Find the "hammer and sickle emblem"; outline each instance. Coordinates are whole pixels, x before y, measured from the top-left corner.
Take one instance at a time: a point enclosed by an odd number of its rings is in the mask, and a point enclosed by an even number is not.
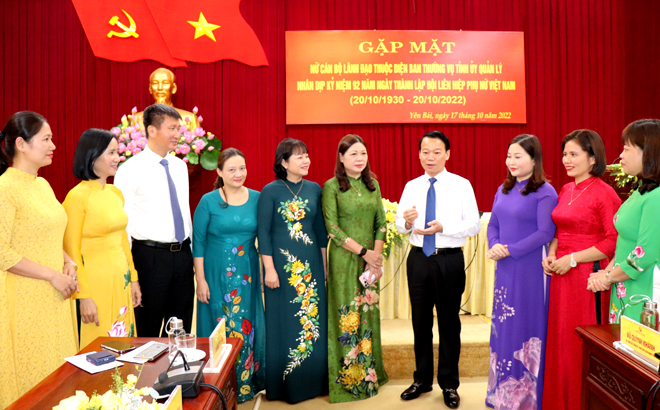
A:
[[[120,22],[118,16],[113,16],[109,22],[113,26],[115,25],[123,30],[123,32],[119,32],[111,31],[107,34],[108,38],[115,36],[123,38],[133,37],[137,38],[140,36],[136,32],[136,24],[133,18],[124,10],[122,10],[128,19],[130,24],[130,27],[125,26],[124,24]]]

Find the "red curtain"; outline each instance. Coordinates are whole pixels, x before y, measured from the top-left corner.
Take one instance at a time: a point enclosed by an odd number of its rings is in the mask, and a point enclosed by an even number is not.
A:
[[[378,174],[384,197],[397,201],[406,182],[422,173],[417,156],[417,142],[425,132],[438,128],[448,135],[452,144],[448,169],[471,180],[481,210],[490,210],[494,193],[506,174],[504,163],[508,142],[521,132],[539,135],[545,152],[544,167],[556,188],[569,181],[561,163],[560,142],[563,136],[578,127],[597,130],[605,141],[609,162],[620,153],[620,132],[628,121],[643,117],[660,117],[657,74],[660,54],[656,21],[660,7],[654,0],[405,0],[243,0],[240,11],[259,37],[271,66],[254,68],[232,61],[204,64],[189,63],[189,67],[176,69],[178,92],[173,99],[175,106],[188,110],[198,105],[205,127],[222,138],[224,147],[236,147],[248,155],[248,186],[257,190],[273,179],[272,164],[277,143],[286,136],[301,139],[309,145],[312,162],[310,178],[321,184],[333,175],[337,141],[346,133],[359,133],[367,142],[373,170]],[[285,30],[358,30],[457,30],[524,31],[525,41],[528,122],[524,125],[404,125],[398,124],[285,126]],[[94,57],[70,0],[11,0],[0,3],[2,30],[0,61],[1,88],[0,119],[3,123],[15,111],[29,109],[43,114],[53,127],[57,148],[54,163],[42,171],[61,201],[76,183],[71,168],[76,143],[83,130],[91,127],[110,128],[135,105],[140,111],[152,101],[147,89],[148,75],[160,65],[156,62],[116,63]],[[191,204],[194,209],[201,195],[210,190],[216,173],[205,170],[191,178]]]

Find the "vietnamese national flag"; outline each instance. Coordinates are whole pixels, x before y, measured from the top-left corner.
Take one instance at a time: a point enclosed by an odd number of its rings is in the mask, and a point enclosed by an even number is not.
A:
[[[260,42],[252,29],[244,19],[239,10],[240,0],[146,0],[159,28],[172,55],[176,58],[192,62],[209,63],[225,59],[232,59],[251,66],[267,66],[268,62]]]
[[[170,52],[149,8],[144,0],[72,0],[95,56],[119,62],[131,62],[148,59],[155,60],[171,67],[183,67],[187,66],[183,59],[174,58]]]

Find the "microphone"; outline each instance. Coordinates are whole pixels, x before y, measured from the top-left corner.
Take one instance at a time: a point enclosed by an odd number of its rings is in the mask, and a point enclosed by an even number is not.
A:
[[[189,365],[186,359],[184,354],[182,353],[180,349],[176,351],[178,352],[177,353],[173,359],[172,362],[173,363],[177,356],[181,356],[183,362],[184,368],[185,371],[189,371],[190,369]]]

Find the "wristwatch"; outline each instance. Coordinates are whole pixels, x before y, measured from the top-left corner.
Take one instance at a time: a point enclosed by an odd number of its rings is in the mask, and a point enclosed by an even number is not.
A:
[[[65,261],[65,263],[68,263],[72,265],[77,272],[78,265],[72,260],[68,260],[70,261]]]
[[[569,264],[571,268],[575,268],[577,266],[577,262],[574,259],[574,255],[573,253],[570,255],[571,259]]]
[[[362,246],[361,252],[360,250],[359,256],[362,257],[367,253],[367,248],[363,247]]]

